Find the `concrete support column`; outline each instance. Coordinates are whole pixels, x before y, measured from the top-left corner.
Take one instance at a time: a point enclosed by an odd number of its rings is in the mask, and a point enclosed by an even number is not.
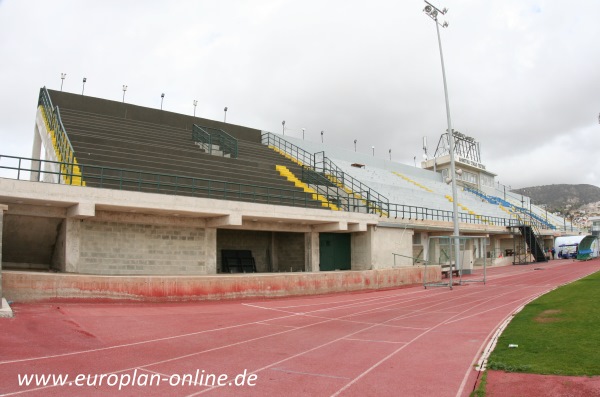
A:
[[[205,238],[204,242],[206,274],[217,274],[217,228],[205,228]]]
[[[319,237],[319,232],[306,232],[305,235],[305,271],[310,272],[316,272],[320,271],[320,260]]]
[[[66,218],[63,221],[58,232],[54,252],[52,259],[52,268],[61,272],[74,273],[79,271],[81,236],[81,220],[74,218]]]
[[[471,239],[465,240],[465,245],[462,257],[461,266],[462,264],[463,274],[473,274],[474,262],[475,259],[473,253],[476,241]]]
[[[68,218],[65,220],[66,228],[65,255],[65,271],[73,273],[78,271],[80,256],[81,232],[81,219],[74,219]]]
[[[36,124],[34,127],[34,133],[32,151],[31,158],[37,160],[41,158],[42,141],[38,127],[36,122]],[[39,172],[32,171],[30,175],[30,181],[39,181]],[[33,170],[40,170],[40,161],[32,161],[31,168]]]
[[[0,204],[0,309],[4,308],[3,307],[3,301],[2,296],[3,298],[2,287],[2,242],[3,226],[3,222],[4,212],[8,211],[8,206],[6,205]]]

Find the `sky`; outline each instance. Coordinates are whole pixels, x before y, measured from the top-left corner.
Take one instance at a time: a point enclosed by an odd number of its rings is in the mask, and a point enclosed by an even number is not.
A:
[[[82,93],[85,76],[85,95],[121,101],[126,84],[125,102],[160,109],[161,93],[165,94],[163,109],[192,115],[197,99],[196,116],[222,121],[227,106],[227,122],[279,133],[285,120],[286,135],[301,137],[304,127],[306,140],[319,141],[323,130],[325,143],[353,151],[356,138],[358,151],[386,158],[391,148],[393,161],[412,165],[423,156],[423,137],[427,137],[430,156],[447,127],[443,80],[435,22],[423,12],[423,0],[192,0],[188,1],[116,0],[92,1],[0,0],[0,154],[30,157],[37,100],[41,86],[76,93]],[[453,129],[476,139],[481,145],[481,163],[498,175],[496,181],[514,188],[567,183],[600,185],[600,0],[439,0],[431,3],[449,11],[438,19],[449,22],[448,28],[440,28]]]

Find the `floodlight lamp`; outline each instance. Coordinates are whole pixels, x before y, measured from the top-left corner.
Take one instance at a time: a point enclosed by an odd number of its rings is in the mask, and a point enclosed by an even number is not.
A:
[[[228,109],[227,107],[224,107],[224,108],[225,113]]]
[[[442,13],[443,14],[447,13],[448,12],[448,8],[443,8]]]
[[[425,12],[429,14],[432,12],[433,8],[429,5],[428,5],[424,8],[424,12]]]
[[[164,98],[165,94],[163,92],[161,95],[161,98]]]
[[[430,14],[433,18],[437,18],[438,12],[437,10],[433,10]]]
[[[87,80],[85,76],[83,79],[83,82],[84,84]]]
[[[444,21],[444,22],[441,26],[444,28],[448,27],[449,25],[447,21]]]
[[[198,105],[197,104],[197,100],[194,100],[193,103],[194,106]]]

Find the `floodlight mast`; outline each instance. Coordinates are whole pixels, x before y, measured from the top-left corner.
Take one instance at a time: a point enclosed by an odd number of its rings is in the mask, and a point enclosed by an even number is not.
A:
[[[445,8],[441,10],[425,0],[426,5],[423,11],[435,22],[436,26],[440,56],[444,89],[448,132],[450,147],[450,175],[452,188],[453,208],[453,232],[455,251],[455,262],[456,270],[461,270],[460,261],[460,241],[459,236],[460,234],[458,218],[458,210],[456,176],[456,172],[454,154],[454,139],[451,121],[449,101],[442,46],[439,26],[448,27],[447,21],[442,24],[438,21],[438,14],[445,15],[448,10]],[[452,289],[452,271],[449,271],[449,279],[450,289]]]

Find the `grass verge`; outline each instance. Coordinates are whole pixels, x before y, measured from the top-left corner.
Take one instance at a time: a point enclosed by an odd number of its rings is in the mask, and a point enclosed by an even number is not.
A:
[[[487,376],[487,371],[485,371],[482,376],[477,388],[471,393],[469,397],[484,397],[486,396]]]
[[[516,315],[499,338],[497,344],[488,361],[488,369],[530,373],[581,376],[591,376],[600,375],[600,343],[600,271],[587,277],[557,289],[528,304],[521,312]],[[510,349],[509,345],[519,345]]]

